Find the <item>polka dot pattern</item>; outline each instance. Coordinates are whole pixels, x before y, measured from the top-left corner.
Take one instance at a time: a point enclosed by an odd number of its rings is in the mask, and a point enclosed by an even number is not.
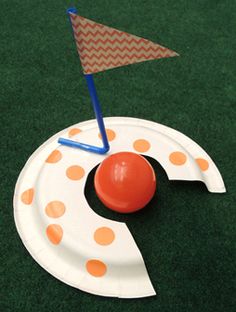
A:
[[[21,194],[21,201],[26,205],[30,205],[32,203],[34,195],[34,190],[35,189],[31,188],[26,190]]]
[[[45,213],[46,213],[48,217],[54,218],[58,218],[62,216],[65,212],[66,208],[64,204],[60,201],[52,201],[48,203],[45,208]]]
[[[122,269],[123,264],[139,261],[139,267],[145,273],[145,264],[140,261],[141,254],[134,241],[130,240],[130,233],[123,231],[123,227],[101,217],[91,210],[83,195],[87,176],[92,168],[109,155],[122,151],[133,152],[136,156],[147,155],[158,161],[171,179],[186,180],[201,179],[207,186],[210,191],[217,192],[223,191],[223,185],[214,164],[205,152],[185,136],[181,137],[181,133],[177,134],[172,130],[152,123],[144,122],[132,119],[106,119],[108,139],[112,147],[110,152],[106,155],[87,154],[87,157],[82,151],[63,146],[59,147],[57,141],[59,137],[76,138],[80,141],[89,144],[101,145],[102,143],[98,136],[99,131],[96,121],[81,124],[67,128],[44,144],[30,160],[21,175],[20,180],[16,189],[14,205],[16,222],[20,225],[19,233],[26,245],[37,261],[53,275],[78,288],[82,288],[89,292],[111,296],[127,297],[127,293],[134,297],[141,295],[152,294],[153,290],[147,274],[141,276],[145,282],[145,289],[140,285],[130,288],[131,284],[137,282],[137,271],[134,264],[128,268],[129,274]],[[34,233],[35,221],[39,224],[32,241],[32,230]],[[133,251],[127,253],[127,243]],[[138,180],[143,180],[145,175],[142,171],[142,175]],[[67,274],[61,275],[62,268]],[[94,143],[88,138],[95,138]],[[75,267],[74,258],[78,260]],[[119,261],[122,257],[123,261]]]
[[[52,244],[57,245],[61,242],[63,235],[63,230],[61,226],[57,224],[50,224],[46,229],[46,234],[48,238]]]
[[[80,133],[82,131],[78,128],[73,128],[69,130],[68,135],[70,137],[71,137]]]
[[[171,163],[177,166],[180,166],[185,164],[187,160],[187,158],[185,154],[181,152],[177,151],[174,151],[176,152],[173,152],[169,155],[169,159]]]
[[[79,180],[83,178],[85,174],[85,172],[83,168],[77,165],[73,165],[73,166],[68,167],[66,171],[66,176],[71,180]]]
[[[92,259],[87,261],[86,266],[87,272],[91,275],[95,277],[101,277],[105,275],[107,271],[107,266],[101,261],[96,259]]]
[[[133,147],[136,151],[141,153],[146,152],[150,149],[151,145],[147,140],[143,139],[139,139],[137,140],[133,143]]]
[[[54,150],[48,157],[46,160],[46,163],[51,163],[51,164],[59,162],[61,160],[62,156],[61,152],[58,150]]]
[[[114,140],[116,138],[116,134],[114,130],[110,129],[106,129],[106,131],[107,137],[109,142]],[[101,140],[102,138],[100,132],[99,135],[98,135]]]
[[[94,240],[95,240],[97,244],[102,245],[107,245],[111,244],[114,240],[115,239],[115,235],[113,231],[113,230],[107,227],[101,227],[97,229],[94,234]]]
[[[196,158],[195,160],[198,165],[202,171],[206,171],[209,167],[209,164],[207,160],[202,158]]]

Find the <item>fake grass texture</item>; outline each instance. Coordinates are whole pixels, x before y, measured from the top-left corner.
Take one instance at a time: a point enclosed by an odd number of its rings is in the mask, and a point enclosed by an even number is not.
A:
[[[235,168],[236,99],[235,52],[236,4],[232,1],[183,1],[165,0],[133,1],[95,1],[88,0],[79,2],[55,0],[47,1],[10,1],[2,0],[0,15],[1,24],[0,67],[1,71],[0,114],[1,137],[0,164],[1,179],[0,214],[1,267],[0,272],[0,310],[5,312],[12,311],[130,311],[176,311],[235,311],[235,221],[235,191],[236,187]],[[129,116],[151,120],[167,125],[184,133],[201,145],[215,161],[221,172],[227,188],[227,194],[209,194],[202,184],[169,182],[159,165],[151,160],[157,173],[158,191],[147,209],[131,216],[119,216],[105,209],[97,199],[92,188],[88,188],[86,194],[93,209],[105,217],[127,222],[130,229],[142,253],[152,281],[158,295],[151,298],[128,300],[97,297],[72,288],[58,281],[42,269],[30,256],[22,244],[15,228],[13,217],[12,198],[16,180],[27,159],[38,146],[55,133],[68,126],[94,117],[86,85],[65,11],[69,6],[77,5],[80,14],[99,22],[146,38],[163,45],[179,53],[181,57],[147,62],[111,70],[94,76],[104,116]]]

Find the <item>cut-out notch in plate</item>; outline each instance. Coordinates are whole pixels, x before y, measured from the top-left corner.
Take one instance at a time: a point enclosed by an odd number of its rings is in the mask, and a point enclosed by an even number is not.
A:
[[[47,271],[65,283],[85,291],[99,295],[126,298],[135,298],[156,295],[150,280],[141,254],[126,224],[106,219],[97,215],[89,206],[84,195],[84,189],[87,176],[91,170],[103,160],[106,156],[91,153],[59,145],[57,141],[60,136],[69,137],[70,129],[80,129],[74,137],[75,140],[90,140],[95,145],[101,141],[98,135],[96,120],[92,120],[75,125],[56,134],[36,150],[25,165],[17,181],[14,197],[14,217],[18,232],[25,246],[36,261]],[[126,150],[136,152],[156,159],[163,166],[170,180],[203,181],[210,192],[225,192],[224,184],[220,174],[214,163],[204,150],[189,138],[177,131],[156,123],[139,119],[122,117],[105,118],[106,127],[115,133],[110,140],[111,148],[110,154]],[[95,234],[103,230],[113,238],[110,243],[100,244]]]

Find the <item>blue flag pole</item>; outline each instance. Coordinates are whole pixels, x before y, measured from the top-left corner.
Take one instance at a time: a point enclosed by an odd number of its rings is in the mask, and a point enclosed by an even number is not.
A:
[[[82,143],[68,139],[63,138],[59,138],[58,142],[63,145],[69,146],[70,147],[79,148],[89,152],[92,152],[100,154],[104,154],[108,152],[110,148],[108,141],[106,132],[103,118],[101,108],[97,94],[96,89],[94,82],[93,75],[91,74],[85,74],[85,77],[87,84],[93,108],[98,125],[100,132],[103,144],[103,147],[99,147],[83,143]],[[67,11],[68,16],[71,13],[77,14],[77,9],[75,8],[69,8]]]

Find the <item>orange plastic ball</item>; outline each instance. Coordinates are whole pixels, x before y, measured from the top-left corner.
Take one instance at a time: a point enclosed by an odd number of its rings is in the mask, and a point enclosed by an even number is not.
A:
[[[107,157],[99,166],[96,171],[94,181],[95,188],[97,195],[106,207],[121,213],[129,213],[137,211],[141,209],[148,204],[148,203],[152,198],[156,189],[156,179],[154,170],[148,161],[140,155],[130,152],[120,152]]]

